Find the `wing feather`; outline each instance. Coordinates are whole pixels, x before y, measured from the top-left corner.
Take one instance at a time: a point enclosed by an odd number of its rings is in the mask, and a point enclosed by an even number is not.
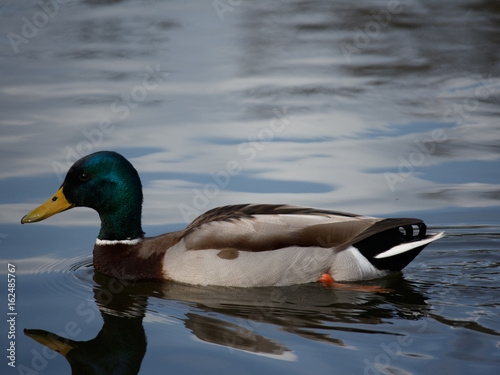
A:
[[[254,252],[274,250],[292,246],[335,248],[340,250],[380,232],[396,227],[419,223],[419,219],[382,219],[341,212],[299,207],[279,205],[239,205],[221,207],[210,211],[196,219],[186,230],[184,237],[187,250],[219,249],[224,250],[230,249]]]

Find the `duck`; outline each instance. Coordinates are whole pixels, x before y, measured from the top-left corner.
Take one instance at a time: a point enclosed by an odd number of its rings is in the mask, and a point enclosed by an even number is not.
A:
[[[401,271],[430,243],[444,236],[444,232],[427,234],[423,220],[410,218],[380,218],[344,212],[280,204],[237,204],[213,208],[195,219],[182,230],[146,238],[141,224],[143,196],[142,185],[138,172],[125,157],[115,151],[99,151],[80,158],[70,167],[59,190],[44,203],[23,217],[21,224],[37,222],[75,207],[90,207],[99,214],[101,225],[93,250],[93,263],[95,271],[116,279],[132,281],[180,282],[185,284],[242,287],[287,286],[320,281],[345,282],[377,279]]]

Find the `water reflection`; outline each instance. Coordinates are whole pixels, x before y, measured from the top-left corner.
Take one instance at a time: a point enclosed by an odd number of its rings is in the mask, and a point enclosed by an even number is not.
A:
[[[244,295],[218,304],[216,296],[206,299],[200,290],[172,286],[170,293],[183,301],[192,298],[191,307],[182,319],[190,331],[202,341],[255,353],[265,352],[278,358],[296,356],[308,370],[318,363],[318,357],[304,349],[293,350],[300,337],[325,343],[331,348],[359,348],[358,354],[338,368],[338,362],[328,364],[342,372],[360,373],[364,369],[350,363],[361,363],[369,351],[373,360],[382,350],[374,332],[395,333],[409,328],[398,320],[419,319],[430,326],[425,332],[416,331],[411,351],[436,357],[424,364],[400,357],[392,363],[401,367],[391,373],[439,373],[445,365],[450,371],[498,373],[498,227],[480,239],[475,235],[482,230],[468,225],[499,222],[499,6],[496,0],[391,1],[392,0],[222,1],[232,5],[221,20],[210,1],[5,1],[0,9],[0,42],[4,52],[0,57],[0,232],[2,256],[27,260],[18,264],[25,279],[35,263],[67,259],[67,249],[75,248],[76,233],[96,226],[99,218],[92,211],[68,213],[42,225],[47,240],[43,248],[29,239],[42,238],[12,229],[33,205],[46,199],[59,182],[52,163],[65,163],[103,119],[112,118],[115,129],[92,145],[92,151],[112,148],[130,158],[140,172],[145,188],[144,221],[151,236],[183,221],[178,202],[189,204],[208,181],[208,174],[222,172],[229,160],[236,160],[243,168],[202,210],[237,202],[287,203],[386,216],[399,212],[430,209],[431,224],[467,224],[457,230],[460,236],[450,236],[422,255],[405,274],[417,285],[401,280],[391,294],[367,294],[353,291],[319,291],[310,286],[297,289],[292,303],[273,302],[275,314],[265,314],[272,292],[268,292],[265,301],[244,306]],[[84,297],[77,287],[52,269],[39,268],[20,301],[38,301],[38,306],[50,306],[47,301],[74,301]],[[125,311],[136,313],[134,322],[138,331],[143,322],[144,298],[152,305],[168,292],[130,291],[121,308],[100,303],[104,331],[127,326]],[[161,64],[161,70],[172,74],[123,120],[110,107],[117,100],[122,101],[144,79],[145,67]],[[256,158],[249,160],[237,147],[256,138],[275,119],[273,110],[286,108],[290,123],[272,139],[260,143]],[[16,52],[8,38],[10,31],[23,37],[23,19],[33,21],[34,14],[57,2],[62,6]],[[270,322],[293,336],[280,341],[261,330],[260,322]],[[83,245],[73,255],[88,254],[88,241],[95,233],[80,237]],[[26,320],[39,318],[36,303],[25,309]],[[428,142],[435,130],[444,130],[443,142]],[[300,302],[299,291],[324,302]],[[397,177],[394,192],[383,175]],[[237,368],[240,357],[222,356]],[[135,310],[132,295],[142,296]],[[350,330],[367,334],[341,335]],[[477,357],[463,356],[479,349]],[[153,328],[160,329],[166,325],[156,322]],[[51,259],[37,258],[50,252]]]
[[[400,276],[378,281],[385,288],[395,288],[392,293],[385,294],[326,288],[319,283],[292,287],[252,288],[201,287],[181,284],[127,283],[95,273],[94,278],[94,302],[97,306],[103,319],[102,328],[95,338],[87,341],[75,341],[44,330],[34,329],[25,330],[26,335],[64,356],[69,363],[73,374],[137,374],[147,350],[147,341],[143,320],[147,312],[148,299],[160,299],[186,301],[190,307],[182,319],[185,326],[199,341],[286,361],[297,361],[296,353],[286,344],[263,334],[259,328],[268,323],[280,330],[308,339],[350,349],[356,348],[336,336],[336,332],[379,333],[390,335],[399,335],[393,332],[384,331],[380,324],[396,315],[410,319],[418,319],[427,313],[428,307],[423,296]],[[87,306],[80,311],[83,316],[95,314]]]
[[[147,340],[142,323],[147,303],[147,297],[133,293],[133,288],[127,288],[117,280],[100,278],[97,274],[95,278],[94,294],[95,302],[98,306],[104,323],[100,331],[95,338],[87,341],[75,341],[44,330],[34,329],[26,329],[25,334],[33,339],[64,356],[71,366],[72,374],[138,374],[146,350]],[[87,307],[79,310],[83,316],[93,318],[94,310]]]
[[[339,1],[294,2],[286,1],[241,3],[220,19],[213,6],[192,2],[130,2],[88,0],[69,2],[15,54],[6,36],[9,31],[21,34],[22,16],[31,19],[40,6],[8,7],[13,16],[2,20],[3,42],[10,54],[0,59],[3,74],[0,107],[2,111],[2,187],[17,185],[20,179],[54,179],[53,163],[67,164],[68,148],[82,155],[105,148],[121,151],[128,157],[148,149],[148,153],[132,160],[142,173],[152,173],[145,181],[145,217],[157,224],[184,222],[176,202],[190,203],[196,190],[202,190],[209,173],[223,171],[227,162],[234,159],[244,168],[203,209],[238,202],[283,202],[372,214],[392,213],[403,210],[443,208],[450,205],[483,207],[497,205],[498,181],[490,177],[488,161],[498,160],[498,7],[491,1],[432,2],[419,0],[409,2],[391,1]],[[128,115],[110,107],[118,99],[120,107],[143,78],[145,67],[160,64],[169,77],[143,100],[132,102]],[[259,137],[260,129],[267,129],[274,116],[273,111],[286,108],[290,121],[285,128],[260,142],[257,156],[251,160],[237,151],[239,145]],[[10,223],[25,210],[24,202],[38,193],[31,191],[23,195],[15,194],[1,205],[0,222]],[[101,120],[113,119],[114,130],[90,141],[84,134],[96,134]],[[420,148],[436,129],[444,129],[446,141]],[[53,221],[59,224],[88,222],[75,216],[70,220]],[[480,179],[460,172],[472,169],[479,171]],[[397,185],[386,183],[386,172],[397,178]],[[200,57],[192,59],[192,50]]]

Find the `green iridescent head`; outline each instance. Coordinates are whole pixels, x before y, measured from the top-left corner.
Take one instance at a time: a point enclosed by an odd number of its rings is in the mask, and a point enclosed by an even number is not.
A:
[[[69,170],[61,187],[54,196],[41,206],[31,212],[22,219],[22,223],[39,221],[55,214],[71,208],[80,206],[92,208],[98,212],[101,220],[101,228],[98,239],[118,240],[137,238],[144,236],[141,226],[141,214],[143,198],[141,182],[137,172],[130,162],[118,153],[109,151],[102,151],[88,155],[75,162]]]

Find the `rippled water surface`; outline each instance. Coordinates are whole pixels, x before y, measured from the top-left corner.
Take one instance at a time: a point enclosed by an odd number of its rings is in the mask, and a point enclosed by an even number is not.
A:
[[[3,354],[1,374],[66,374],[73,373],[164,374],[223,373],[334,374],[498,374],[500,369],[500,255],[500,137],[498,116],[500,111],[500,8],[495,1],[191,1],[94,1],[68,0],[14,1],[0,2],[0,156],[0,252],[3,295],[0,343],[4,354],[14,340],[16,369]],[[197,215],[215,206],[234,203],[287,203],[390,217],[407,216],[425,219],[431,231],[446,231],[446,237],[427,247],[400,275],[361,284],[383,286],[383,293],[325,287],[319,283],[291,287],[247,289],[124,283],[94,273],[91,252],[100,222],[90,209],[74,209],[37,224],[20,226],[21,217],[56,191],[69,166],[78,158],[96,150],[117,150],[133,162],[142,177],[145,198],[142,223],[148,236],[181,229]],[[45,330],[61,337],[58,352],[73,348],[67,359],[39,344]],[[15,304],[8,305],[8,264],[15,265]],[[17,311],[13,332],[7,322],[10,305]]]

